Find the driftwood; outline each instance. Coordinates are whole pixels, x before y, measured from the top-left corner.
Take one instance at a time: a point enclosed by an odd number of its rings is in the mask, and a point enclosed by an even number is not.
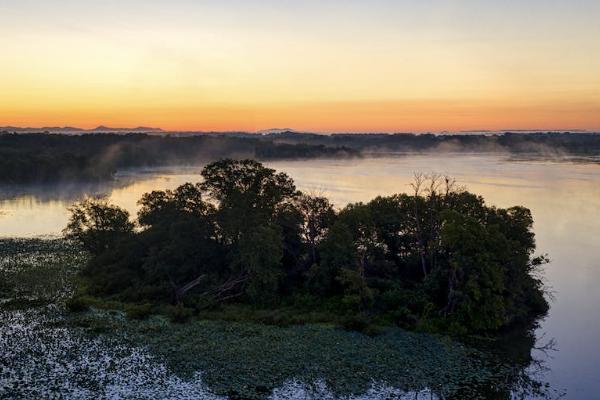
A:
[[[198,277],[190,282],[179,288],[175,290],[175,297],[176,303],[179,303],[188,291],[189,291],[200,284],[205,278],[207,276],[204,274]]]
[[[204,293],[208,296],[213,297],[216,301],[221,302],[229,299],[235,297],[237,297],[243,294],[243,286],[248,279],[248,275],[245,272],[240,275],[235,277],[230,277],[226,282],[221,285]],[[232,293],[233,289],[238,289],[238,291]]]
[[[210,289],[200,294],[200,297],[207,297],[219,302],[223,302],[242,295],[243,293],[243,287],[249,277],[247,273],[243,273],[235,277],[231,277],[225,282],[219,286]],[[197,286],[207,277],[204,273],[192,281],[175,290],[175,302],[179,304],[186,294],[188,292]]]

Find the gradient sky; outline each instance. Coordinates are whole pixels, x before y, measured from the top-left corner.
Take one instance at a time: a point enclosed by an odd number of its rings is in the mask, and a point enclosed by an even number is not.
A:
[[[600,0],[380,0],[294,1],[104,0],[0,0],[0,125],[37,126],[156,126],[172,130],[252,130],[280,127],[326,132],[337,131],[424,131],[492,129],[600,129]]]

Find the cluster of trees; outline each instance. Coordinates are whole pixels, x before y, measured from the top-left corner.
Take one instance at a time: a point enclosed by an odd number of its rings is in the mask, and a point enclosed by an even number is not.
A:
[[[403,133],[391,134],[342,134],[322,135],[306,133],[284,132],[270,135],[269,138],[275,142],[292,144],[299,143],[330,146],[342,146],[363,151],[382,152],[416,152],[439,151],[470,152],[483,152],[488,153],[501,152],[515,154],[529,154],[547,157],[566,156],[600,156],[600,134],[580,132],[550,132],[486,134],[453,134],[444,135]]]
[[[143,195],[135,224],[126,211],[99,200],[87,200],[75,205],[65,234],[78,242],[93,255],[82,274],[85,294],[132,303],[179,304],[198,310],[219,306],[225,303],[241,303],[266,308],[276,308],[280,303],[292,304],[298,299],[314,299],[313,308],[326,307],[336,315],[368,318],[408,327],[464,333],[492,332],[515,323],[530,321],[548,310],[542,284],[534,271],[546,259],[533,256],[535,246],[531,212],[522,206],[503,209],[487,206],[483,199],[458,187],[448,177],[416,175],[412,193],[376,198],[367,203],[354,203],[337,212],[327,198],[298,192],[290,176],[265,167],[257,161],[224,159],[208,165],[202,170],[203,182],[196,184],[187,183],[172,191],[156,191]]]
[[[202,163],[225,157],[268,159],[280,159],[357,156],[366,151],[381,152],[460,151],[475,152],[504,152],[544,156],[598,156],[600,152],[600,135],[584,133],[507,133],[500,135],[490,135],[376,134],[343,134],[323,135],[306,133],[286,132],[263,135],[243,133],[182,135],[151,135],[140,133],[118,134],[82,134],[78,135],[33,133],[18,133],[0,132],[0,183],[43,182],[62,180],[76,180],[95,181],[109,179],[118,169],[125,168]]]
[[[316,144],[297,144],[275,143],[270,140],[263,140],[257,136],[215,135],[188,136],[184,137],[140,134],[89,134],[75,135],[53,134],[14,134],[6,132],[0,134],[0,183],[44,182],[64,180],[96,181],[110,179],[118,169],[140,167],[202,163],[224,157],[249,157],[261,159],[302,158],[325,157],[353,155],[357,151],[336,147],[328,147]]]

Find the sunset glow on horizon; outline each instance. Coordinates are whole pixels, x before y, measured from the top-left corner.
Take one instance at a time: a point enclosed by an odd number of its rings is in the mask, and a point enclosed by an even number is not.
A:
[[[265,1],[260,4],[230,0],[222,2],[137,0],[78,1],[4,0],[0,5],[0,89],[0,126],[143,126],[159,127],[166,130],[249,131],[278,127],[320,132],[367,132],[491,130],[512,129],[577,129],[600,130],[600,2],[591,0],[565,1],[534,0],[491,2],[468,0],[458,2],[428,1]]]

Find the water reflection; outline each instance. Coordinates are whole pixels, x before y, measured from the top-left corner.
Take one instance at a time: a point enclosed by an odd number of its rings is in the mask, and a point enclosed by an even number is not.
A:
[[[565,394],[564,389],[550,385],[547,379],[550,370],[548,361],[558,349],[555,338],[548,339],[544,335],[536,336],[538,326],[536,322],[532,325],[517,327],[493,340],[471,338],[466,342],[485,353],[491,359],[493,364],[506,368],[504,374],[506,384],[495,382],[487,382],[482,391],[478,391],[479,398],[492,399],[555,399],[560,398]],[[456,398],[471,398],[462,392],[463,397]]]
[[[555,338],[559,350],[549,357],[536,348],[543,346],[533,342],[519,350],[523,354],[521,370],[530,375],[534,359],[527,359],[526,354],[533,354],[546,363],[547,371],[540,372],[555,388],[566,389],[570,399],[589,399],[600,393],[600,384],[596,375],[600,367],[600,293],[596,288],[600,278],[600,165],[594,163],[568,162],[559,163],[533,160],[514,162],[495,156],[467,155],[418,155],[348,160],[277,161],[268,164],[291,175],[301,189],[319,192],[329,197],[339,206],[356,201],[366,201],[377,195],[406,192],[413,172],[436,172],[450,174],[470,190],[480,194],[491,204],[504,207],[520,204],[532,209],[539,251],[548,253],[552,261],[545,269],[546,284],[554,291],[556,299],[551,305],[550,314],[535,331],[535,337]],[[133,212],[137,209],[136,202],[144,192],[156,189],[172,189],[187,181],[200,181],[199,168],[131,171],[119,175],[113,182],[92,186],[68,185],[13,187],[0,187],[0,236],[30,236],[59,233],[66,223],[68,216],[66,209],[72,202],[88,194],[106,194],[111,201]]]
[[[95,183],[64,183],[50,184],[0,185],[0,237],[33,237],[59,234],[66,225],[69,216],[68,207],[74,203],[88,196],[100,196],[108,198],[110,202],[114,203],[128,210],[134,215],[137,210],[137,202],[143,193],[157,189],[172,189],[187,181],[197,181],[201,178],[199,174],[201,167],[183,167],[175,169],[144,169],[125,171],[120,173],[111,181]]]

